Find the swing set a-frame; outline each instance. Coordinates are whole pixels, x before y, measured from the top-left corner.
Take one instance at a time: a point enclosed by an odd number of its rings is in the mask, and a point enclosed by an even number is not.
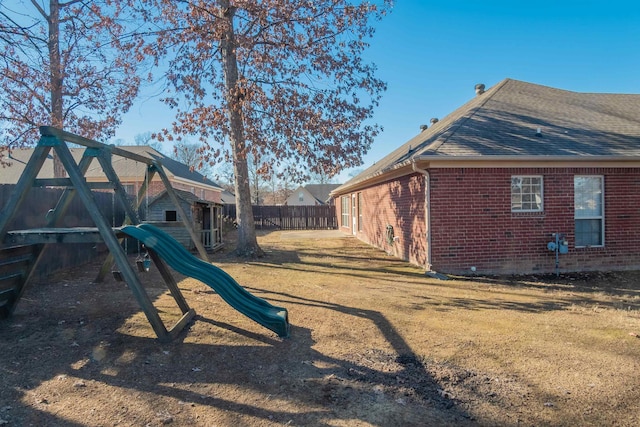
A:
[[[123,238],[122,227],[114,227],[100,210],[91,190],[112,190],[126,211],[123,226],[140,224],[138,210],[147,193],[149,184],[155,175],[159,176],[180,217],[188,218],[160,162],[113,146],[104,144],[48,126],[42,126],[40,130],[41,137],[16,186],[8,201],[0,213],[0,247],[27,247],[31,249],[19,252],[21,260],[26,260],[25,267],[19,272],[5,275],[10,285],[0,287],[0,318],[9,316],[32,278],[47,246],[53,243],[87,243],[104,242],[110,252],[95,280],[101,281],[114,264],[134,295],[160,341],[165,342],[174,339],[195,316],[195,311],[189,307],[169,269],[154,250],[147,251],[182,313],[181,318],[168,330],[129,261],[121,244]],[[63,193],[54,209],[47,214],[47,227],[27,230],[8,230],[9,225],[32,187],[64,187]],[[147,165],[145,176],[136,198],[138,206],[134,207],[112,165],[112,158],[115,154]],[[72,200],[76,196],[81,199],[96,227],[65,228],[59,227]],[[69,177],[38,179],[38,174],[51,150],[55,151]],[[98,161],[108,182],[87,182],[85,175],[94,159]],[[207,261],[207,253],[199,238],[187,220],[184,224],[202,259]],[[69,148],[68,142],[85,147],[82,158],[76,163]]]

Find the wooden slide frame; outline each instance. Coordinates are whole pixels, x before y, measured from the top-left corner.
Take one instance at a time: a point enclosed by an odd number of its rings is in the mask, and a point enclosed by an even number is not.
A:
[[[111,164],[113,154],[147,164],[145,179],[137,198],[139,204],[148,190],[147,185],[155,174],[159,175],[170,198],[181,218],[188,218],[183,210],[160,161],[135,154],[114,146],[104,144],[48,126],[40,127],[41,137],[15,188],[6,205],[0,213],[0,248],[32,245],[31,263],[18,276],[12,275],[15,285],[6,291],[7,297],[2,303],[0,314],[10,315],[32,277],[48,245],[52,243],[73,243],[104,242],[110,252],[97,277],[97,281],[102,280],[114,261],[120,271],[123,279],[131,290],[160,341],[167,342],[175,338],[195,316],[195,311],[189,307],[168,267],[153,251],[148,251],[182,313],[182,317],[168,330],[131,265],[121,245],[122,234],[119,227],[112,227],[107,219],[100,211],[92,193],[92,189],[112,189],[125,208],[126,217],[123,225],[129,224],[138,225],[140,221],[137,210],[140,206],[133,207],[127,197],[126,192]],[[29,190],[35,186],[50,186],[65,187],[56,206],[50,214],[45,228],[26,230],[7,230],[15,214],[24,201]],[[59,225],[71,201],[76,195],[80,197],[96,227],[60,228]],[[52,148],[63,165],[69,178],[36,179]],[[86,181],[85,175],[94,158],[99,162],[109,182],[91,183]],[[202,259],[208,261],[206,250],[188,221],[183,221]],[[81,159],[77,164],[68,147],[68,142],[86,147]]]

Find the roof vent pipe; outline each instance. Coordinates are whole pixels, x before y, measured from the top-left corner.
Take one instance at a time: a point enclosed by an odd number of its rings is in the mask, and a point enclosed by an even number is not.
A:
[[[423,131],[427,130],[428,128],[429,127],[425,124],[421,124],[423,125],[420,125],[420,130]]]
[[[440,120],[437,118],[432,118],[431,117],[430,122],[432,126],[438,122]]]
[[[475,89],[476,95],[480,95],[484,93],[485,91],[485,85],[481,83],[475,85]]]

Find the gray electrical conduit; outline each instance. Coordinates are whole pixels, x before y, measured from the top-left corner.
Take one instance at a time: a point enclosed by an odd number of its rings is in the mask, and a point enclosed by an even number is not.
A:
[[[426,271],[431,271],[431,243],[430,202],[430,176],[428,171],[417,167],[415,158],[412,158],[412,168],[414,172],[421,173],[425,178],[425,221],[427,240],[427,257],[426,262],[424,267]]]

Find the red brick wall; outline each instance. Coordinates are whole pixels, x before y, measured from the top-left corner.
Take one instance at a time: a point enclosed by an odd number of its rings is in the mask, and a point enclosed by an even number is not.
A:
[[[560,271],[640,269],[640,170],[625,168],[560,168],[466,169],[430,169],[431,187],[431,261],[433,270],[446,273],[472,274],[471,267],[476,267],[476,274],[555,272],[555,254],[547,249],[547,242],[551,241],[553,232],[565,233],[569,243],[569,253],[560,255]],[[424,200],[424,176],[416,174],[363,190],[364,202],[364,231],[357,234],[358,238],[410,262],[420,265],[426,264],[426,244]],[[575,248],[573,185],[574,175],[604,175],[605,211],[605,246],[596,248]],[[544,211],[539,213],[511,213],[510,182],[512,175],[543,175]],[[390,246],[386,241],[385,228],[390,223],[400,240]],[[340,202],[336,209],[340,216]]]
[[[426,234],[424,200],[425,187],[422,175],[416,174],[382,184],[362,190],[362,231],[357,231],[356,236],[361,240],[383,250],[388,253],[418,265],[424,265],[426,261]],[[351,234],[351,227],[343,227],[341,220],[341,203],[339,197],[335,202],[341,231]],[[387,225],[391,225],[396,238],[391,245],[388,241],[386,229]],[[350,201],[349,207],[350,211],[352,205]]]

